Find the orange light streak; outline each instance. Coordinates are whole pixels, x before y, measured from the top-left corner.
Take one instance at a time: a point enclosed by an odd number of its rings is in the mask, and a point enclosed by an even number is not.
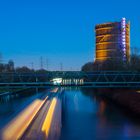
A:
[[[42,131],[45,132],[46,136],[46,138],[48,138],[50,129],[52,122],[53,117],[55,109],[57,103],[57,99],[55,97],[52,101],[52,102],[49,109],[46,117],[42,127]]]
[[[41,107],[47,99],[48,97],[45,98],[45,99],[41,101],[42,100],[36,100],[31,104],[24,110],[14,119],[3,129],[2,134],[2,140],[16,140],[20,138],[23,134],[32,121],[35,116]]]

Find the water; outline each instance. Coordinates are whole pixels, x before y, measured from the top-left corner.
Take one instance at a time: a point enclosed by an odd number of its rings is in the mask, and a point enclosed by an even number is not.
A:
[[[74,89],[72,90],[66,90],[65,95],[65,100],[63,116],[63,122],[62,127],[61,136],[60,140],[94,140],[92,139],[101,140],[115,140],[140,139],[140,124],[138,123],[137,123],[124,113],[121,109],[116,106],[112,105],[114,104],[106,101],[101,98],[97,98],[97,96],[92,93],[92,95],[87,92],[89,91],[83,92],[85,93],[84,95],[80,89]]]
[[[41,92],[36,93],[27,95],[25,96],[18,96],[20,95],[13,96],[9,96],[9,95],[4,97],[0,99],[0,129],[1,129],[6,125],[13,119],[16,118],[17,115],[21,112],[30,104],[36,99],[38,99],[44,95],[45,92],[46,94],[46,90],[45,89],[43,93],[43,91]]]
[[[118,107],[111,102],[106,101],[98,96],[97,97],[97,93],[92,92],[92,93],[87,90],[86,87],[83,91],[79,88],[66,88],[65,93],[64,91],[65,100],[63,104],[62,125],[60,140],[103,140],[113,140],[135,140],[140,139],[140,123],[138,123],[133,119],[125,113]],[[24,97],[11,97],[13,98],[8,97],[4,100],[0,101],[0,128],[4,127],[8,122],[14,118],[25,108],[36,99],[41,97],[44,93],[39,93]]]

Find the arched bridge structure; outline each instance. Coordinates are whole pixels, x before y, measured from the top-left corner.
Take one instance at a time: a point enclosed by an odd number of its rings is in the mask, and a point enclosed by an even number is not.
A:
[[[61,78],[62,80],[62,82],[58,85],[60,86],[88,86],[100,88],[101,87],[131,87],[140,88],[140,74],[139,72],[135,72],[117,71],[100,71],[90,72],[72,71],[50,71],[52,72],[40,73],[16,73],[18,72],[10,73],[0,73],[0,87],[17,87],[24,86],[24,87],[28,86],[32,87],[36,86],[40,87],[43,86],[58,86],[56,83],[55,85],[52,81],[52,79],[57,78]]]

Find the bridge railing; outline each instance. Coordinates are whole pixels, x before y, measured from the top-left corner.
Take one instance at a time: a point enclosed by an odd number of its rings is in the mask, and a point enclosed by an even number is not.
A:
[[[71,79],[83,79],[85,83],[86,82],[140,82],[140,74],[139,72],[117,71],[104,71],[90,72],[72,71],[56,71],[54,72],[40,73],[5,73],[0,73],[0,83],[7,83],[5,82],[14,83],[31,82],[48,82],[52,79],[54,78]]]

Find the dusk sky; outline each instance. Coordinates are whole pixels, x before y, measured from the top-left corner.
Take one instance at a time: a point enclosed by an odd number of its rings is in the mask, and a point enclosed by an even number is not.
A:
[[[14,59],[16,66],[20,66],[25,65],[31,67],[31,62],[33,62],[35,68],[39,68],[39,59],[42,55],[44,59],[44,64],[46,64],[46,57],[49,63],[49,68],[52,70],[60,70],[60,63],[63,63],[63,70],[80,70],[81,66],[85,63],[89,61],[93,61],[94,57],[95,41],[95,37],[94,28],[96,24],[101,23],[107,22],[120,21],[122,17],[126,17],[131,23],[131,47],[140,47],[140,0],[134,0],[94,0],[0,0],[0,51],[3,55],[3,61],[6,62],[10,59]]]

